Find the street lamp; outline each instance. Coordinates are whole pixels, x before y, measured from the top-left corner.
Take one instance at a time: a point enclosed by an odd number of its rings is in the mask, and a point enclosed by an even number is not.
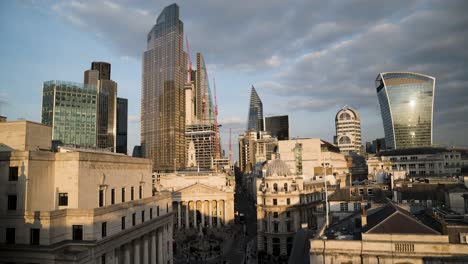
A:
[[[322,166],[324,182],[325,192],[325,207],[326,213],[326,227],[327,229],[329,224],[328,201],[327,182],[326,175],[326,170],[325,161],[326,160],[322,159]]]

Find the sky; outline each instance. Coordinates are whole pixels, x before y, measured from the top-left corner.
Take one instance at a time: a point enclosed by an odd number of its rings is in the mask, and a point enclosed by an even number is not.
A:
[[[290,137],[312,137],[332,141],[335,133],[334,120],[336,112],[347,104],[360,112],[363,143],[384,136],[381,116],[374,82],[379,72],[402,71],[419,72],[436,78],[434,114],[434,143],[443,146],[468,146],[468,28],[468,1],[434,1],[412,0],[379,1],[371,0],[346,1],[276,0],[248,0],[232,1],[203,0],[175,2],[180,6],[180,18],[184,24],[184,33],[190,44],[191,57],[194,62],[196,52],[203,53],[211,82],[215,77],[223,148],[227,153],[230,127],[232,131],[233,158],[237,160],[237,135],[245,131],[251,85],[255,86],[263,104],[265,116],[290,115]],[[118,83],[118,96],[129,99],[129,154],[140,141],[141,58],[146,48],[146,37],[163,8],[174,1],[112,0],[78,1],[23,0],[19,1],[0,1],[0,114],[12,121],[20,118],[41,122],[42,81],[59,80],[83,82],[83,72],[89,69],[92,61],[106,61],[112,64],[111,78]]]

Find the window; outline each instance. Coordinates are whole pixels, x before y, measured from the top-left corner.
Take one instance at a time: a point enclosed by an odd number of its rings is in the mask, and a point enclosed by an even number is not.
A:
[[[418,168],[425,168],[425,164],[418,164]]]
[[[111,189],[111,204],[115,204],[115,189]]]
[[[287,211],[286,213],[286,217],[290,217],[290,211]]]
[[[121,202],[125,202],[125,188],[122,188],[121,191]]]
[[[290,232],[291,230],[291,222],[289,221],[287,221],[286,225],[287,223],[287,231]]]
[[[460,243],[463,244],[468,244],[468,233],[459,233],[460,239]]]
[[[102,207],[104,204],[104,200],[103,202],[104,198],[104,190],[100,189],[99,192],[99,207]]]
[[[279,226],[278,222],[274,222],[274,231],[276,234],[279,230]]]
[[[278,218],[278,212],[274,212],[273,215],[274,218]]]
[[[131,187],[131,198],[129,199],[134,200],[134,187]]]
[[[104,253],[101,257],[101,264],[105,264],[106,262],[106,256]]]
[[[273,205],[277,205],[277,199],[273,199]]]
[[[143,223],[145,220],[145,211],[143,211],[145,210],[141,211],[141,222]]]
[[[407,157],[401,157],[400,160],[403,161],[407,161]]]
[[[168,203],[166,203],[166,213],[170,212],[169,211]]]
[[[6,244],[15,244],[15,228],[6,228],[6,241],[5,239]]]
[[[359,189],[359,195],[363,195],[364,194],[364,190],[363,189]]]
[[[161,215],[160,214],[159,206],[157,206],[157,216]]]
[[[39,245],[40,243],[40,229],[36,228],[31,228],[30,231],[30,244],[33,245]]]
[[[284,183],[284,191],[287,192],[288,190],[288,184],[286,183]]]
[[[290,198],[287,198],[286,201],[287,201],[287,205],[290,205]]]
[[[126,218],[127,217],[123,216],[121,218],[121,230],[125,230]]]
[[[107,236],[107,222],[103,222],[101,225],[101,235],[103,238]]]
[[[17,208],[17,196],[15,195],[8,195],[8,210],[16,210]]]
[[[410,157],[411,160],[415,160],[419,159],[415,156]]]
[[[153,208],[150,208],[149,215],[150,219],[152,219],[153,212]]]
[[[142,195],[143,189],[142,191],[142,186],[139,186],[139,199],[142,199]]]
[[[61,206],[68,206],[68,193],[59,193],[58,205]]]
[[[9,167],[9,181],[18,181],[18,167]]]
[[[355,202],[354,205],[354,211],[359,211],[361,208],[361,204],[359,202]]]
[[[373,189],[367,189],[367,194],[369,195],[373,195]]]
[[[73,225],[72,228],[72,239],[75,240],[83,240],[83,226],[81,225]]]
[[[273,185],[273,189],[275,193],[276,192],[278,191],[278,186],[275,182]]]
[[[340,203],[340,211],[343,212],[347,212],[348,210],[348,203]]]
[[[132,216],[132,225],[135,226],[136,224],[136,213],[133,213]]]

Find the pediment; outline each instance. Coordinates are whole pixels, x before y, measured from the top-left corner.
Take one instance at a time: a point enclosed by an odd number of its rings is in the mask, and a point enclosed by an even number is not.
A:
[[[180,194],[225,194],[225,192],[213,187],[200,183],[195,183],[195,184],[173,191]]]

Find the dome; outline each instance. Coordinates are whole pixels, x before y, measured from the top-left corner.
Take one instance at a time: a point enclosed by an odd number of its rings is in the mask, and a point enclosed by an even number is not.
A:
[[[285,162],[279,159],[276,159],[271,162],[267,164],[266,172],[266,176],[287,176],[291,175],[289,168]]]

